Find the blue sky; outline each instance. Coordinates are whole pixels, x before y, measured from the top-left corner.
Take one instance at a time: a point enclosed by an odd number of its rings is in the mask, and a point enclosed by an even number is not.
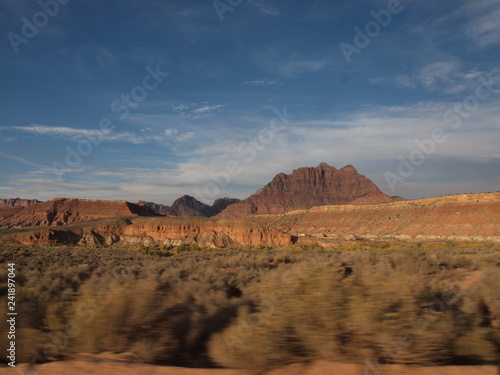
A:
[[[222,196],[245,198],[281,172],[289,173],[300,166],[315,166],[324,161],[339,168],[350,163],[388,194],[415,198],[458,193],[497,191],[500,185],[500,0],[389,1],[385,0],[339,1],[315,0],[175,0],[44,0],[40,1],[0,0],[0,107],[0,197],[31,197],[46,200],[56,197],[145,200],[168,204],[185,193],[207,202]]]

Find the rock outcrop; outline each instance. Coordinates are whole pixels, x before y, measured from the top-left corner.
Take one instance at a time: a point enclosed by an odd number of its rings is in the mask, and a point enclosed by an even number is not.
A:
[[[212,206],[207,205],[188,195],[185,195],[178,199],[170,206],[159,204],[152,202],[139,201],[138,205],[145,205],[152,209],[156,213],[161,215],[180,216],[212,217],[218,214],[228,206],[241,201],[239,199],[225,198],[220,198],[213,202]]]
[[[380,191],[372,181],[357,172],[353,166],[349,165],[339,169],[322,162],[316,168],[306,167],[297,169],[291,174],[280,173],[268,184],[253,195],[239,203],[230,205],[217,216],[228,218],[245,216],[255,214],[278,214],[300,209],[308,209],[315,206],[330,205],[359,204],[367,204],[392,202],[391,198]]]
[[[226,198],[221,198],[214,201],[212,205],[212,208],[215,214],[216,215],[225,210],[228,206],[234,204],[239,203],[242,201],[240,199],[230,198],[224,197]]]
[[[140,201],[136,204],[140,205],[144,205],[152,209],[153,211],[154,212],[160,215],[168,215],[168,211],[170,207],[171,206],[160,204],[159,204],[152,202]]]
[[[290,212],[283,215],[254,217],[253,219],[265,225],[269,225],[293,235],[320,239],[322,243],[333,242],[344,239],[357,239],[374,240],[395,239],[413,242],[445,241],[486,242],[500,243],[500,193],[486,193],[482,194],[466,194],[414,200],[398,201],[386,204],[364,205],[338,205],[314,207],[309,210]]]
[[[11,198],[7,199],[0,199],[0,207],[29,207],[35,204],[36,203],[41,203],[43,202],[36,200],[38,199],[28,199],[14,198]]]
[[[294,237],[288,234],[271,227],[243,219],[231,220],[219,220],[195,217],[158,217],[154,218],[139,217],[127,219],[104,219],[82,224],[53,228],[49,227],[20,230],[7,234],[0,239],[5,244],[48,245],[74,245],[107,247],[115,245],[119,247],[160,246],[176,246],[195,243],[201,246],[222,248],[233,245],[256,245],[285,246],[294,244]]]
[[[15,226],[54,226],[74,223],[103,218],[130,216],[157,216],[149,207],[130,203],[125,201],[109,201],[57,198],[43,203],[37,203],[31,206],[19,210],[14,214],[6,218],[0,222],[0,226],[14,227]]]
[[[56,244],[109,247],[168,246],[196,243],[201,246],[216,247],[228,247],[234,245],[247,245],[286,246],[296,243],[318,243],[325,246],[333,245],[345,241],[390,241],[399,240],[411,242],[483,242],[500,243],[500,193],[467,194],[415,200],[399,201],[383,204],[349,205],[331,205],[273,215],[255,215],[248,218],[233,218],[229,219],[192,217],[140,217],[152,211],[142,211],[145,207],[122,202],[67,200],[57,200],[35,205],[29,208],[16,209],[32,214],[17,216],[15,223],[21,218],[31,218],[34,222],[25,221],[24,224],[52,226],[28,228],[16,228],[0,231],[1,244]],[[84,218],[96,218],[96,208],[101,219],[81,223]],[[118,219],[111,216],[127,216]],[[64,222],[69,224],[57,226]]]
[[[184,196],[180,198],[173,202],[173,203],[167,211],[167,215],[178,216],[191,216],[206,217],[210,217],[215,215],[214,211],[211,206],[207,205],[188,195],[184,195]]]

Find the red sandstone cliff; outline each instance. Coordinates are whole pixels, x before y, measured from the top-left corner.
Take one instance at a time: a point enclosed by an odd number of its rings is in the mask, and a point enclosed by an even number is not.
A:
[[[0,241],[5,244],[59,244],[93,246],[175,246],[185,243],[197,243],[202,246],[223,247],[234,245],[290,245],[298,239],[299,243],[303,240],[311,241],[326,245],[358,238],[368,240],[381,240],[394,239],[418,242],[437,241],[464,241],[500,243],[500,193],[470,194],[368,205],[330,205],[276,215],[259,215],[246,218],[220,219],[193,217],[136,217],[126,202],[100,202],[109,209],[109,216],[117,213],[116,203],[129,218],[109,218],[59,227],[53,226],[59,222],[53,222],[51,227],[10,229],[0,232]],[[79,211],[75,202],[71,200],[78,218],[83,218],[90,213],[90,207],[84,207]]]
[[[149,207],[130,203],[125,201],[106,201],[58,198],[42,203],[37,203],[31,206],[19,210],[14,214],[6,218],[0,222],[0,226],[8,226],[6,227],[22,226],[60,225],[102,218],[128,216],[157,216]]]
[[[217,216],[227,218],[244,216],[254,214],[277,214],[299,209],[307,209],[315,206],[328,205],[385,203],[393,201],[390,197],[381,192],[373,182],[364,176],[359,174],[353,166],[349,165],[339,169],[322,162],[317,168],[308,167],[296,169],[289,175],[282,173],[278,174],[270,183],[253,195],[239,203],[230,205]]]
[[[500,242],[500,193],[485,193],[483,194],[467,194],[414,200],[398,201],[386,204],[366,205],[338,205],[314,207],[308,210],[292,212],[282,215],[253,217],[252,219],[262,224],[266,224],[300,237],[304,235],[319,239],[324,243],[345,239],[363,238],[369,240],[377,240],[388,238],[417,242],[436,241],[447,241]]]
[[[0,238],[1,242],[7,244],[56,245],[73,245],[106,247],[115,245],[119,247],[158,246],[178,246],[182,244],[196,243],[202,246],[223,248],[232,245],[263,245],[276,246],[293,244],[294,237],[288,234],[268,226],[243,219],[231,220],[218,220],[195,217],[158,217],[154,218],[138,217],[127,219],[105,219],[77,225],[72,225],[56,228],[47,227],[28,230],[16,230]]]

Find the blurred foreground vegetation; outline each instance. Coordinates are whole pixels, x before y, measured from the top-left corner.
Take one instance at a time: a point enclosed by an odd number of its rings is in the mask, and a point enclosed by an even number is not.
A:
[[[500,248],[496,246],[472,247],[453,247],[448,245],[441,248],[377,248],[358,250],[283,249],[203,250],[195,246],[184,246],[172,253],[145,249],[140,251],[69,248],[4,248],[0,250],[0,264],[16,263],[18,325],[16,338],[18,361],[35,363],[75,358],[82,354],[120,353],[135,361],[186,366],[219,366],[247,369],[256,372],[289,363],[319,359],[356,362],[422,364],[490,363],[497,360],[500,347]],[[4,310],[7,305],[6,278],[0,281],[0,304]],[[3,333],[0,337],[1,348],[7,348],[7,337]],[[7,332],[7,321],[1,319],[0,332]]]

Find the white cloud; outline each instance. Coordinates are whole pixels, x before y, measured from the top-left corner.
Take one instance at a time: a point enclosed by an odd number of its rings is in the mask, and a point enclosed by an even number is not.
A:
[[[213,105],[208,102],[199,103],[193,102],[195,103],[168,103],[165,108],[174,115],[184,117],[189,119],[196,120],[201,118],[205,118],[213,115],[219,110],[225,107],[225,104],[213,104]],[[151,118],[155,118],[155,115],[145,115]]]
[[[200,107],[193,110],[193,114],[194,113],[198,115],[208,115],[219,109],[223,108],[225,105],[207,105]]]
[[[464,120],[462,128],[455,131],[443,119],[443,114],[454,104],[443,102],[419,102],[412,105],[398,106],[369,106],[339,122],[325,118],[314,120],[293,120],[267,143],[260,143],[253,158],[249,152],[242,152],[239,146],[244,142],[258,138],[260,128],[250,127],[240,128],[225,127],[226,131],[214,135],[208,131],[198,138],[198,145],[187,153],[182,153],[185,147],[173,151],[173,157],[182,155],[182,162],[169,165],[168,169],[149,167],[157,164],[154,156],[144,155],[140,160],[148,168],[105,168],[93,165],[92,169],[66,171],[68,182],[62,183],[56,179],[51,171],[42,168],[29,174],[16,177],[7,182],[16,188],[18,195],[48,199],[57,196],[70,196],[86,198],[139,200],[144,199],[168,204],[183,194],[195,195],[195,191],[201,192],[206,185],[225,172],[229,161],[236,161],[242,172],[232,177],[228,185],[221,188],[218,196],[210,197],[208,201],[224,196],[245,198],[266,184],[279,172],[289,173],[299,166],[315,166],[324,161],[337,167],[352,164],[363,174],[372,179],[387,193],[391,193],[383,177],[384,172],[397,169],[399,155],[406,157],[416,148],[415,141],[429,138],[435,128],[445,128],[447,133],[447,141],[437,146],[436,150],[407,182],[398,186],[395,194],[414,198],[417,193],[426,196],[459,192],[467,192],[476,166],[487,161],[497,166],[500,161],[500,126],[497,120],[500,115],[499,98],[492,97],[489,101],[480,103],[480,108]],[[443,169],[450,165],[450,160],[454,162],[458,160],[467,162],[467,175],[455,177],[453,184],[442,178]],[[181,142],[195,138],[195,132],[182,132],[170,127],[162,136]],[[477,179],[475,186],[476,191],[498,190],[495,186],[495,181]],[[11,192],[0,188],[0,195]],[[43,192],[37,191],[38,186],[43,186]],[[267,127],[267,121],[263,121],[262,128]],[[244,150],[252,150],[248,143]],[[202,195],[196,198],[206,200]],[[420,190],[413,190],[416,185]]]
[[[14,155],[2,152],[0,152],[0,158],[5,158],[26,166],[38,168],[46,168],[46,166],[40,164],[35,162],[30,161],[24,158]]]
[[[79,129],[67,127],[63,127],[39,125],[30,125],[32,126],[1,127],[0,130],[11,130],[28,133],[37,136],[47,136],[47,137],[64,139],[76,142],[84,140],[100,140],[110,142],[120,142],[132,144],[143,144],[152,142],[167,146],[172,138],[179,142],[183,142],[194,137],[194,133],[188,132],[179,135],[179,130],[170,127],[162,132],[155,132],[148,127],[141,129],[141,134],[136,134],[126,131],[118,132],[107,129],[103,131],[97,130]]]
[[[176,136],[176,140],[179,142],[182,142],[193,138],[196,135],[192,132],[189,132],[182,134],[177,137]]]
[[[464,24],[465,35],[474,43],[475,47],[483,48],[500,44],[500,1],[496,0],[477,0],[468,2],[459,10],[459,14],[470,19]]]
[[[184,111],[189,108],[189,105],[183,104],[179,105],[176,105],[171,107],[170,109],[175,112],[180,112]]]
[[[168,130],[167,128],[164,132],[167,137],[175,136],[179,131],[177,129],[169,128]]]
[[[280,85],[283,83],[279,80],[274,80],[263,79],[259,80],[247,81],[243,82],[244,85],[257,86],[263,86],[276,85]]]
[[[500,24],[498,21],[500,18],[500,0],[464,0],[460,1],[456,1],[456,6],[451,11],[423,23],[416,27],[413,31],[426,37],[427,41],[426,46],[426,53],[431,47],[429,41],[439,44],[443,41],[454,40],[464,47],[471,50],[479,50],[492,47],[496,45],[500,44]]]
[[[488,73],[479,71],[473,69],[465,72],[461,70],[461,64],[456,61],[445,61],[427,65],[419,69],[412,75],[402,74],[391,77],[374,77],[369,79],[369,82],[376,85],[381,84],[391,84],[398,88],[413,89],[421,89],[429,92],[436,91],[446,94],[455,94],[469,90],[472,91],[481,81],[479,77],[488,74],[493,74],[495,80],[500,80],[497,69],[495,69]]]
[[[355,165],[360,172],[377,181],[381,188],[390,193],[383,175],[387,171],[393,171],[399,162],[398,156],[406,157],[417,148],[415,141],[429,139],[434,129],[441,128],[445,129],[447,137],[446,142],[437,146],[435,151],[417,171],[422,171],[411,177],[408,182],[428,185],[429,190],[436,191],[440,188],[432,189],[433,181],[439,181],[441,170],[434,171],[422,181],[422,173],[436,162],[446,160],[468,160],[471,166],[483,160],[500,160],[500,152],[497,147],[500,140],[500,127],[495,120],[500,114],[498,107],[498,99],[493,102],[484,102],[464,123],[460,130],[452,130],[449,124],[443,120],[443,115],[453,104],[442,102],[422,102],[409,106],[370,107],[350,117],[341,123],[327,120],[315,121],[293,121],[281,133],[276,135],[269,144],[260,144],[260,150],[255,149],[255,157],[249,159],[250,153],[243,153],[237,149],[241,142],[236,135],[233,140],[220,140],[201,149],[188,160],[180,165],[179,170],[196,174],[201,187],[213,180],[213,176],[223,175],[229,161],[236,161],[242,169],[241,173],[232,178],[229,187],[221,189],[220,196],[235,196],[237,191],[241,198],[247,196],[266,184],[276,173],[283,172],[289,173],[295,168],[302,166],[314,166],[323,161],[339,167],[349,164]],[[405,184],[401,184],[396,191],[397,194],[411,197],[418,193]],[[491,181],[477,184],[476,189],[492,190]],[[467,177],[463,176],[463,182],[457,182],[457,186],[467,186]],[[447,194],[446,190],[441,190],[440,194]]]
[[[327,67],[331,63],[328,59],[319,57],[317,58],[303,57],[297,53],[280,52],[281,48],[277,49],[273,48],[265,51],[260,51],[256,53],[252,57],[258,65],[274,74],[278,74],[286,78],[296,78],[300,75],[320,71]]]
[[[28,126],[3,127],[4,130],[16,130],[14,131],[29,133],[38,136],[46,136],[56,138],[67,139],[72,141],[76,141],[92,139],[99,139],[102,137],[103,141],[122,142],[135,144],[147,142],[147,137],[138,135],[128,132],[114,132],[109,129],[104,129],[103,131],[95,129],[94,130],[55,126],[35,125]]]
[[[76,139],[80,139],[84,137],[94,137],[101,134],[108,134],[112,132],[109,129],[102,132],[100,130],[96,130],[80,129],[68,127],[51,126],[39,125],[32,125],[28,126],[4,127],[2,128],[6,129],[10,129],[34,134],[39,135],[47,135],[57,137],[63,137]]]

